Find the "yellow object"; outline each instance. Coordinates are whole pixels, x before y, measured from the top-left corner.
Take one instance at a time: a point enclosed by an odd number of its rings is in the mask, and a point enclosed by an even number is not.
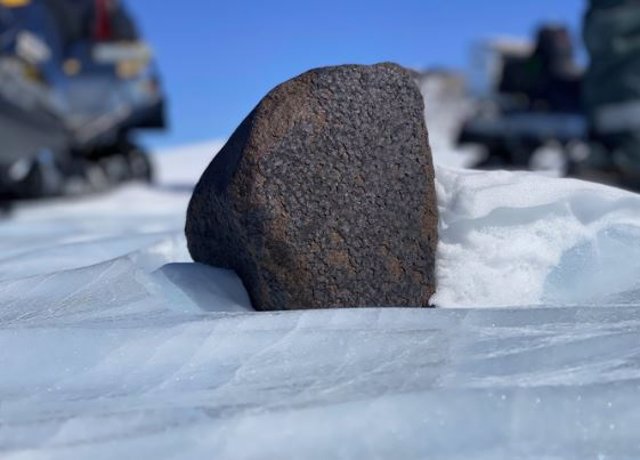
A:
[[[143,71],[145,67],[145,63],[138,60],[125,60],[118,63],[116,67],[116,72],[117,76],[121,79],[131,79],[136,77]]]
[[[31,0],[0,0],[0,5],[3,6],[11,8],[15,8],[22,7],[29,5],[31,2]]]
[[[63,69],[66,75],[70,76],[74,76],[78,74],[80,71],[82,66],[81,65],[80,61],[76,59],[68,59],[64,62],[63,67]]]

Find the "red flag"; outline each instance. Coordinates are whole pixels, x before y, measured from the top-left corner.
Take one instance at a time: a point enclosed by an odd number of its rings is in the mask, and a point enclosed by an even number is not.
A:
[[[109,4],[110,0],[95,0],[96,21],[95,26],[95,39],[98,41],[108,41],[112,36],[110,12]]]

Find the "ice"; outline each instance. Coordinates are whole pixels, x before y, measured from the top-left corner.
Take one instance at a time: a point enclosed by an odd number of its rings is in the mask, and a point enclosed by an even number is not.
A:
[[[21,206],[11,218],[0,222],[0,459],[138,458],[171,459],[371,458],[536,459],[593,458],[640,458],[640,287],[639,200],[636,195],[582,182],[546,178],[520,173],[481,173],[437,167],[441,230],[436,301],[442,309],[357,309],[254,313],[239,278],[227,270],[190,263],[183,234],[185,211],[191,188],[219,143],[157,155],[162,179],[157,187],[130,186],[102,196]],[[440,164],[455,164],[454,153],[440,146],[435,153]]]
[[[239,277],[231,271],[203,265],[196,263],[183,263],[181,264],[167,264],[154,273],[155,283],[159,294],[165,297],[171,305],[180,305],[182,309],[189,308],[193,311],[226,312],[252,312],[250,299]]]
[[[174,314],[147,298],[136,311],[113,312],[103,321],[73,314],[57,327],[15,324],[0,333],[1,350],[22,350],[2,357],[5,374],[0,390],[4,396],[0,442],[9,458],[112,458],[119,455],[140,458],[360,458],[364,457],[547,458],[583,457],[597,451],[614,458],[640,452],[637,435],[640,381],[637,309],[597,309],[483,310],[395,311],[365,310],[294,312],[271,314]]]
[[[554,267],[547,278],[545,288],[545,298],[564,304],[592,304],[599,305],[632,303],[637,305],[640,298],[638,291],[640,287],[640,229],[637,225],[613,224],[599,230],[591,237],[564,253],[557,267]]]

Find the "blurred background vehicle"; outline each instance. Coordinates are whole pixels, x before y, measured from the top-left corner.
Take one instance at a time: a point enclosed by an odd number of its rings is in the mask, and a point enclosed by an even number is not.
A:
[[[583,97],[589,124],[589,156],[572,172],[576,177],[614,185],[640,192],[640,86],[637,81],[640,74],[640,3],[636,0],[589,0],[583,26],[583,37],[590,61],[585,77]]]
[[[474,145],[482,148],[483,156],[471,166],[483,169],[526,169],[551,172],[620,187],[635,191],[640,191],[640,86],[637,82],[640,69],[640,4],[635,0],[588,0],[583,20],[582,40],[572,40],[569,27],[545,22],[538,30],[535,40],[490,40],[477,47],[474,53],[469,92],[473,108],[462,117],[456,141],[458,146]],[[576,50],[581,48],[583,42],[589,59],[586,65],[580,65]]]
[[[136,25],[123,4],[115,0],[0,0],[0,140],[0,199],[43,197],[105,189],[115,184],[132,179],[152,180],[152,170],[148,155],[132,141],[132,130],[165,127],[164,98],[150,47],[138,34]]]
[[[583,71],[576,61],[575,48],[568,30],[564,25],[546,24],[539,28],[535,41],[523,41],[503,39],[490,40],[476,47],[473,54],[474,67],[472,91],[475,109],[464,119],[457,138],[458,145],[474,144],[484,147],[484,157],[473,166],[485,169],[551,169],[563,174],[569,171],[571,162],[579,160],[587,139],[587,121],[582,102],[582,89]]]
[[[140,32],[141,23],[158,48],[172,101],[172,118],[177,122],[169,135],[150,143],[153,150],[224,139],[266,91],[283,80],[312,67],[345,62],[368,63],[389,59],[416,69],[425,63],[428,70],[418,77],[425,96],[429,126],[437,151],[481,146],[472,166],[480,168],[535,169],[590,178],[585,170],[622,172],[640,168],[640,143],[632,128],[612,133],[608,124],[634,108],[624,104],[634,98],[635,36],[638,8],[634,0],[589,0],[584,35],[592,63],[585,65],[582,40],[577,36],[585,0],[530,2],[514,5],[502,0],[479,10],[470,1],[437,9],[417,1],[408,1],[397,7],[382,2],[365,11],[336,0],[310,3],[304,10],[297,10],[289,0],[270,6],[256,2],[247,12],[223,3],[218,10],[203,0],[188,8],[144,0],[124,4],[117,0],[0,0],[0,197],[7,199],[56,195],[102,189],[132,178],[152,178],[152,167],[134,132],[149,128],[165,128],[164,90],[153,54]],[[471,72],[463,72],[465,48],[479,37],[502,34],[521,36],[535,24],[539,24],[531,39],[490,39],[473,48]],[[324,17],[328,10],[344,13]],[[379,34],[379,24],[385,24],[386,33]],[[604,131],[595,127],[605,118]],[[621,103],[621,110],[608,110]]]

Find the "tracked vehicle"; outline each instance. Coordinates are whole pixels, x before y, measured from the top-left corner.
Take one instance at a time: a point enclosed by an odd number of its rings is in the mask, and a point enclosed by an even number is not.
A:
[[[500,40],[491,41],[477,48],[475,54],[475,81],[483,82],[475,88],[475,108],[462,124],[457,141],[459,145],[481,145],[487,155],[474,167],[488,169],[498,168],[515,169],[555,169],[561,174],[566,173],[573,161],[579,161],[585,152],[588,135],[588,124],[582,105],[581,89],[582,83],[582,71],[576,62],[570,35],[565,27],[550,25],[540,28],[535,43]]]
[[[140,37],[124,6],[115,0],[0,0],[0,199],[33,198],[100,190],[130,179],[152,180],[151,165],[147,154],[131,140],[134,130],[165,127],[164,98],[150,48]]]

